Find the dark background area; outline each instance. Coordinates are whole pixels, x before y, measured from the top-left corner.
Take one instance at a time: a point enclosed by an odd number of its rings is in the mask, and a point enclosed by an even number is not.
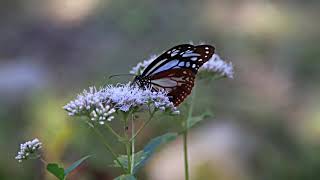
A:
[[[112,74],[126,73],[138,62],[178,44],[192,41],[196,44],[203,42],[214,45],[222,58],[233,62],[235,69],[235,78],[231,80],[221,80],[210,84],[199,82],[196,114],[206,109],[214,111],[215,117],[201,123],[191,131],[190,144],[191,178],[196,180],[209,179],[229,180],[234,179],[255,179],[259,180],[278,179],[303,180],[320,178],[320,113],[319,108],[320,100],[320,52],[319,48],[320,34],[320,2],[315,0],[300,1],[246,0],[153,1],[107,0],[0,0],[0,7],[0,179],[8,180],[29,179],[55,179],[46,173],[40,161],[30,161],[19,164],[14,158],[17,152],[19,143],[37,137],[44,143],[44,157],[49,161],[69,164],[87,154],[96,154],[69,179],[112,179],[120,172],[108,165],[113,161],[101,144],[86,125],[69,117],[62,107],[78,93],[92,85],[100,86],[106,83],[106,77]],[[171,180],[183,179],[182,143],[178,140],[162,148],[146,166],[139,175],[139,179],[162,180]],[[151,137],[165,132],[177,123],[165,118],[160,118],[148,127],[138,141],[140,149]],[[115,147],[122,150],[112,137],[107,135]],[[123,82],[130,80],[123,78],[112,80]]]

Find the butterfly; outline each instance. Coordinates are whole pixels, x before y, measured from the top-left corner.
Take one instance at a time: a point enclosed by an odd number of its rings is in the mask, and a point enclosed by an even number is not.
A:
[[[195,77],[200,67],[211,58],[214,53],[215,49],[212,45],[199,45],[195,46],[190,44],[182,44],[171,48],[159,56],[153,61],[143,70],[142,74],[135,77],[133,82],[137,83],[139,87],[146,88],[150,88],[154,91],[159,91],[164,90],[168,92],[168,96],[170,101],[176,106],[183,102],[186,97],[190,94],[194,85]]]

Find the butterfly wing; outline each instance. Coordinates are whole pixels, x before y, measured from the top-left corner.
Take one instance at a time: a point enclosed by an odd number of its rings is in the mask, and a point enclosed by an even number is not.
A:
[[[195,74],[190,70],[188,69],[184,69],[178,68],[180,69],[174,69],[163,71],[165,72],[158,73],[150,77],[150,81],[152,89],[156,91],[162,90],[163,89],[167,91],[168,92],[168,96],[171,102],[176,106],[178,106],[191,92],[192,88],[194,85]]]
[[[168,50],[155,59],[151,64],[147,66],[145,70],[143,71],[142,76],[150,76],[157,73],[172,69],[184,68],[189,69],[194,73],[196,74],[199,68],[206,62],[211,58],[214,53],[215,48],[213,46],[207,45],[201,45],[195,46],[188,44],[183,44],[174,47]]]
[[[167,91],[171,102],[173,102],[176,107],[191,93],[194,83],[195,76],[201,66],[211,58],[214,53],[215,47],[208,45],[201,45],[195,46],[188,44],[183,44],[174,47],[168,50],[162,54],[151,63],[143,72],[141,76],[142,77],[148,80],[149,85],[156,91],[163,89]]]

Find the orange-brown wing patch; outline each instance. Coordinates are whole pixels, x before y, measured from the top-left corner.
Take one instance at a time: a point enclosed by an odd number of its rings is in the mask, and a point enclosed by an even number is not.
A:
[[[173,102],[175,106],[177,106],[184,101],[184,100],[191,92],[194,85],[195,75],[192,71],[193,70],[185,69],[172,69],[165,72],[159,73],[158,73],[150,77],[152,86],[153,89],[159,91],[157,90],[163,89],[167,91],[168,91],[168,95],[171,102]]]

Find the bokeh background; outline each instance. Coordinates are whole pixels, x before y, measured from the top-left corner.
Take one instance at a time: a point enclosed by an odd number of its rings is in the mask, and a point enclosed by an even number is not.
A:
[[[233,62],[235,69],[235,78],[231,80],[221,80],[214,83],[199,83],[196,114],[206,110],[212,110],[216,116],[197,125],[190,133],[190,151],[191,175],[193,180],[213,179],[222,180],[240,179],[267,180],[272,179],[279,180],[288,179],[293,180],[320,179],[320,83],[320,45],[320,2],[316,0],[296,0],[286,1],[264,0],[196,0],[177,1],[165,0],[157,1],[141,0],[137,1],[129,0],[0,0],[0,7],[0,179],[6,180],[31,179],[55,179],[46,173],[40,161],[30,161],[19,164],[14,158],[17,152],[19,143],[37,136],[44,144],[44,156],[49,161],[62,163],[67,165],[85,155],[96,154],[69,178],[84,180],[104,180],[111,179],[119,174],[119,170],[110,167],[111,158],[96,137],[85,124],[66,116],[62,106],[84,89],[92,85],[100,86],[106,83],[108,75],[128,72],[132,66],[153,54],[157,54],[175,45],[192,41],[196,43],[205,42],[216,46],[217,52],[225,60]],[[183,168],[181,139],[164,147],[150,160],[139,174],[139,179],[154,180],[176,180],[183,179]],[[144,132],[137,142],[139,148],[152,137],[168,131],[177,124],[169,119],[164,118],[153,122]],[[112,137],[107,135],[116,148],[123,150]],[[113,81],[124,82],[130,79],[124,77]]]

